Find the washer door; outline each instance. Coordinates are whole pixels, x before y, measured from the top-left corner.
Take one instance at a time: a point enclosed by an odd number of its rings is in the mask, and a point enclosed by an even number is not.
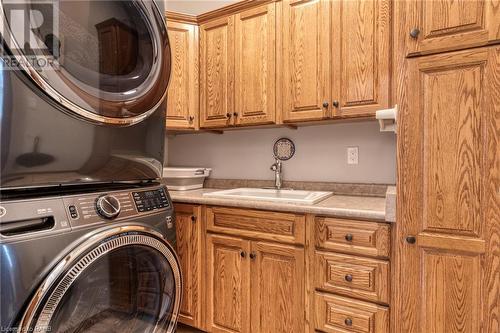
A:
[[[71,0],[51,1],[29,0],[23,1],[1,0],[3,38],[8,51],[13,59],[17,60],[17,66],[47,95],[62,106],[64,111],[99,124],[130,125],[141,121],[158,108],[165,98],[170,72],[170,51],[167,33],[163,17],[153,0],[103,0],[95,1]]]
[[[37,292],[29,305],[20,325],[20,332],[79,332],[133,333],[164,332],[174,332],[180,303],[181,287],[180,270],[178,261],[172,248],[165,242],[160,234],[141,226],[127,226],[108,230],[92,237],[69,254],[49,275]]]

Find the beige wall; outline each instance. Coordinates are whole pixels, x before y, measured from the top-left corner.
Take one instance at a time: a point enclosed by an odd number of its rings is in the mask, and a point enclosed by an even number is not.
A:
[[[186,134],[168,138],[168,166],[200,166],[213,168],[213,178],[244,179],[273,179],[274,175],[269,168],[274,160],[272,150],[275,140],[281,137],[287,137],[293,140],[296,146],[296,155],[289,161],[284,162],[284,178],[290,180],[323,181],[365,183],[394,184],[396,180],[396,137],[394,133],[381,133],[377,122],[373,121],[335,124],[303,127],[296,130],[285,128],[255,129],[227,131],[222,135],[205,133],[201,134]],[[359,146],[359,165],[348,165],[346,147]]]
[[[198,15],[209,11],[217,9],[222,7],[240,1],[238,0],[177,0],[169,1],[171,0],[166,0],[166,9],[170,11],[194,15]]]

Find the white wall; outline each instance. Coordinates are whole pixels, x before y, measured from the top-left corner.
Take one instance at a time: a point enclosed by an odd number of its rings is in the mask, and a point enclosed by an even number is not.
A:
[[[296,130],[285,128],[255,129],[228,131],[221,135],[207,133],[178,135],[168,138],[168,155],[167,164],[171,166],[200,166],[213,168],[212,178],[239,179],[273,179],[274,175],[269,168],[274,160],[272,150],[275,140],[281,137],[287,137],[293,140],[296,146],[296,154],[291,160],[284,162],[284,176],[286,180],[394,184],[396,175],[396,136],[392,133],[381,133],[377,122],[373,121],[346,123],[301,127]],[[359,165],[348,165],[346,147],[359,146]]]

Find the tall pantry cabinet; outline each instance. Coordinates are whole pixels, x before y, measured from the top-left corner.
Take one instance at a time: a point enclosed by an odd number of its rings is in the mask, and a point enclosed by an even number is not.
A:
[[[396,230],[394,242],[396,246],[392,320],[393,332],[445,333],[462,332],[500,332],[500,70],[500,47],[499,43],[500,9],[490,1],[447,1],[402,1],[395,4],[395,70],[398,74],[394,93],[398,104],[398,206]]]

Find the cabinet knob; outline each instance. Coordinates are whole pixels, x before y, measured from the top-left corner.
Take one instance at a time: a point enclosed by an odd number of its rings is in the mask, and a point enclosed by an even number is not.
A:
[[[232,114],[231,116],[231,113],[227,113],[226,116],[228,119],[231,118]]]
[[[353,278],[351,274],[347,274],[346,276],[345,274],[345,280],[348,282],[352,282]]]
[[[240,254],[241,257],[244,258],[246,257],[246,255],[245,251],[241,251]]]
[[[322,106],[325,108],[328,108],[329,104],[328,102],[323,102]]]
[[[413,28],[410,32],[410,36],[415,39],[418,38],[419,34],[420,34],[420,30],[417,28]]]
[[[189,122],[193,122],[195,117],[193,116],[189,116]]]
[[[256,253],[252,252],[250,254],[250,259],[252,259],[252,260],[256,258],[257,254],[256,256]]]
[[[239,113],[237,112],[235,112],[233,113],[234,117],[238,117]]]
[[[190,219],[191,219],[192,222],[196,222],[197,219],[196,216],[192,215]]]
[[[339,101],[335,100],[332,102],[332,105],[336,108],[340,107],[339,106]]]
[[[353,235],[351,234],[346,234],[344,238],[346,239],[344,240],[351,242],[353,239]]]
[[[416,237],[414,236],[407,236],[406,238],[406,242],[410,244],[415,244],[416,242]]]
[[[344,321],[345,325],[348,326],[352,326],[352,319],[350,318],[346,318]]]

